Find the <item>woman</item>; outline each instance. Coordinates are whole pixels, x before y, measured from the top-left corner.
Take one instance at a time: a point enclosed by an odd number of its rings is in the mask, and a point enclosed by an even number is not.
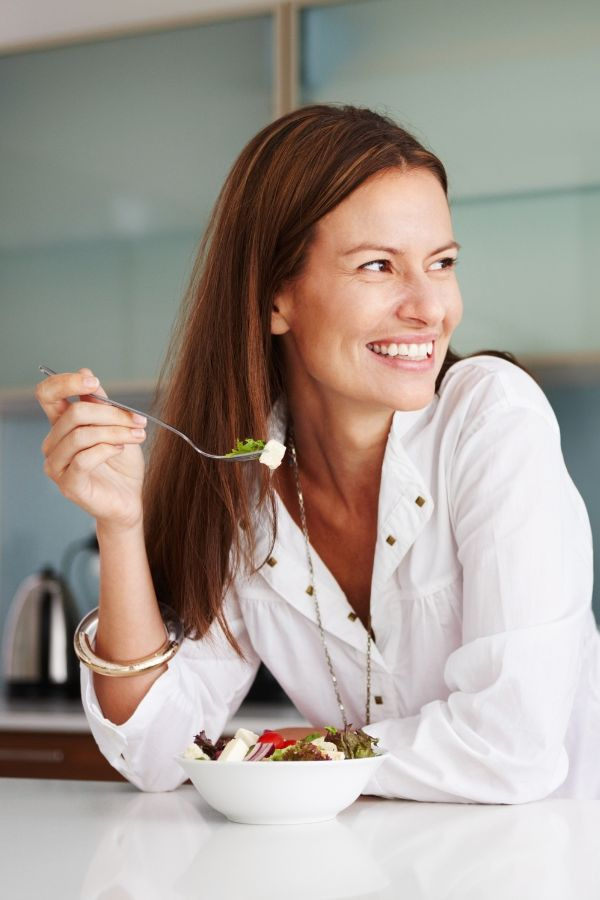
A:
[[[153,653],[165,639],[157,598],[177,609],[189,635],[176,657],[145,674],[123,680],[82,671],[83,703],[95,738],[109,761],[139,788],[174,789],[185,777],[173,760],[201,728],[215,739],[244,697],[262,659],[311,723],[363,726],[392,754],[368,793],[430,801],[519,803],[552,795],[600,797],[600,642],[591,609],[592,557],[588,515],[564,467],[555,415],[534,381],[509,360],[486,354],[459,361],[449,344],[462,312],[445,171],[440,161],[397,125],[365,109],[314,106],[295,111],[264,128],[243,150],[222,190],[195,268],[163,393],[162,415],[210,451],[225,452],[238,437],[275,437],[287,444],[287,463],[273,476],[255,463],[218,463],[201,459],[169,432],[158,433],[145,480],[141,447],[146,431],[130,414],[92,401],[101,388],[89,370],[57,375],[39,385],[37,395],[53,426],[43,445],[45,468],[64,494],[96,518],[101,563],[100,609],[95,651],[104,659],[123,662]]]

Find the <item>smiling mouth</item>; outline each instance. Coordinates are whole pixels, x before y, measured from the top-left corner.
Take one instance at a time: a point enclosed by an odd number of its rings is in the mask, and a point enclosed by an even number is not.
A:
[[[410,343],[391,343],[371,343],[367,344],[368,349],[379,355],[402,359],[412,361],[420,361],[432,357],[434,342]]]

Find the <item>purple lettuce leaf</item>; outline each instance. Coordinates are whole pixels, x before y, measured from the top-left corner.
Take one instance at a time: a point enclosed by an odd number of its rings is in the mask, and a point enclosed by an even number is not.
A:
[[[221,738],[214,744],[207,736],[204,730],[202,731],[194,737],[194,744],[200,747],[211,760],[216,760],[226,745],[228,740]]]

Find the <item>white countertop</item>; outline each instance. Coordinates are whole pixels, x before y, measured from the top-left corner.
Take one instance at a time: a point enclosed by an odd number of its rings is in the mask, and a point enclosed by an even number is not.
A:
[[[27,731],[89,733],[89,727],[80,700],[10,700],[0,697],[0,731]],[[278,729],[286,726],[309,725],[291,703],[265,704],[250,703],[242,705],[226,727],[226,733],[233,733],[241,726],[259,733],[266,728]]]
[[[494,806],[418,803],[362,798],[331,822],[300,826],[249,826],[232,824],[209,808],[190,784],[169,793],[143,794],[129,784],[0,779],[0,864],[2,895],[13,900],[180,900],[226,900],[280,897],[290,900],[334,900],[338,898],[416,900],[597,900],[600,895],[600,802],[549,800],[517,806]]]

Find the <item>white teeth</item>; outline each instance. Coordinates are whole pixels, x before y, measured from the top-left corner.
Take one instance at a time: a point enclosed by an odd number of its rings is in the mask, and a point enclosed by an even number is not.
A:
[[[388,355],[393,358],[397,356],[412,359],[422,360],[431,355],[433,351],[433,342],[421,343],[418,344],[414,343],[409,344],[403,343],[398,344],[392,342],[388,344],[368,344],[367,346],[375,352],[381,355]]]

